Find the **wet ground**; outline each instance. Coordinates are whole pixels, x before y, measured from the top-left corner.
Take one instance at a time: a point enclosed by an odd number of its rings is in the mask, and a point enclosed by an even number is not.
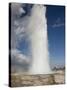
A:
[[[63,70],[57,70],[59,71],[55,71],[57,72],[53,74],[42,74],[38,75],[40,74],[36,75],[30,75],[16,74],[12,74],[11,77],[11,86],[13,87],[17,87],[30,86],[36,86],[49,85],[62,84],[66,83],[65,82],[65,74]]]

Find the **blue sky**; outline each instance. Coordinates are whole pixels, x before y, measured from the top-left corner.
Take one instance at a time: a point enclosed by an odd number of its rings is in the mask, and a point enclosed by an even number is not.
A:
[[[64,7],[60,6],[48,6],[47,9],[47,16],[48,30],[48,38],[49,42],[48,40],[49,46],[50,58],[52,63],[61,66],[59,65],[63,65],[64,67],[65,57],[65,12]]]
[[[50,57],[50,64],[51,62],[52,67],[55,66],[64,66],[65,60],[65,7],[61,6],[55,6],[47,5],[47,11],[46,13],[47,21],[48,37],[49,55],[50,53],[49,59]],[[14,49],[16,50],[12,52],[14,53],[12,54],[15,54],[17,60],[16,59],[16,63],[18,59],[19,57],[21,61],[23,57],[23,59],[27,59],[24,55],[26,55],[27,56],[31,56],[30,45],[30,43],[26,36],[23,35],[25,35],[24,32],[25,29],[28,22],[28,17],[30,16],[31,12],[32,5],[18,4],[16,6],[16,4],[12,6],[12,30],[11,29],[12,33],[12,47],[13,51]],[[28,64],[28,60],[26,61]],[[23,30],[21,29],[22,27],[23,29]],[[22,62],[25,63],[25,61]],[[18,10],[19,7],[19,12]],[[23,56],[21,55],[22,54],[23,54]]]

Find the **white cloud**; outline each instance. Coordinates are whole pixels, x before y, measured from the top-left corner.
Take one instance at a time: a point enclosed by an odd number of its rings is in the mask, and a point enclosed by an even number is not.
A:
[[[11,49],[11,71],[15,73],[21,72],[24,73],[22,72],[27,72],[29,67],[30,62],[30,58],[27,56],[23,54],[17,49],[13,49],[12,51]]]
[[[16,45],[15,46],[18,46],[20,41],[21,42],[24,38],[28,36],[28,28],[27,29],[28,21],[29,21],[29,16],[26,16],[23,18],[14,21],[14,25],[13,25],[13,32],[11,37],[12,37],[12,41],[14,41],[13,43],[15,42]],[[14,36],[13,36],[14,35]],[[14,38],[13,38],[14,37]],[[28,39],[28,38],[27,38]],[[12,44],[13,45],[13,44]]]
[[[21,14],[26,12],[25,11],[24,9],[20,7],[19,10],[20,15]]]
[[[12,11],[11,9],[11,46],[12,48],[16,48],[19,44],[19,42],[21,42],[23,38],[27,35],[27,26],[29,18],[30,17],[26,15],[23,19],[23,17],[20,17],[21,12],[22,13],[25,13],[24,9],[22,8],[23,6],[23,4],[19,3],[21,4],[15,3],[13,3],[11,7]],[[18,18],[19,17],[21,18]]]
[[[23,19],[22,22],[20,18],[17,18],[21,15],[20,14],[25,12],[22,7],[22,6],[21,2],[20,4],[16,3],[12,3],[11,6],[11,48],[16,48],[17,44],[20,44],[18,42],[18,38],[20,41],[23,36],[23,34],[21,34],[21,30],[23,33],[23,29],[21,29],[25,26],[22,24]],[[21,28],[21,26],[22,26],[22,27]]]
[[[57,18],[55,22],[52,26],[52,28],[54,28],[64,26],[64,22],[62,22],[60,17],[58,18]]]
[[[30,63],[31,59],[30,61],[30,55],[27,56],[22,53],[20,49],[19,51],[16,47],[17,47],[21,44],[18,42],[22,42],[22,41],[26,36],[28,40],[27,34],[28,36],[27,32],[28,33],[27,29],[28,31],[27,26],[29,22],[29,16],[27,15],[24,17],[20,17],[21,12],[22,13],[26,13],[25,12],[21,6],[21,4],[17,4],[15,3],[11,5],[13,6],[11,8],[12,10],[11,15],[12,13],[11,18],[11,63],[12,67],[11,65],[12,71],[17,71],[18,73],[18,71],[22,72],[22,70],[25,70],[23,71],[28,70]],[[18,18],[19,17],[21,18]]]
[[[57,23],[59,24],[56,23],[51,26],[54,28],[64,26],[64,23]]]
[[[19,26],[18,20],[17,22],[15,19],[14,24],[15,26]]]
[[[12,3],[11,6],[12,15],[14,16],[17,15],[22,15],[20,14],[25,13],[25,11],[22,7],[22,6],[21,2],[20,4],[16,3]]]
[[[18,27],[15,31],[16,37],[20,38],[20,41],[21,39],[24,35],[24,27]]]
[[[11,50],[11,57],[13,60],[16,60],[17,62],[19,62],[19,63],[23,63],[23,62],[29,63],[29,61],[30,60],[28,56],[26,56],[20,52],[18,49],[13,49],[13,50]],[[14,58],[14,59],[13,58]],[[16,58],[16,59],[15,59]]]

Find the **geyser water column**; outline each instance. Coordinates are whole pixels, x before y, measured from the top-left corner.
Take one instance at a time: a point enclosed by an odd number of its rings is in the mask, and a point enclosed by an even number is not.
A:
[[[42,5],[34,5],[31,12],[31,15],[29,23],[29,30],[31,37],[30,35],[32,50],[32,62],[29,72],[31,74],[47,74],[51,73],[51,71],[49,62],[49,58],[48,43],[47,31],[47,27],[46,12],[46,6]]]

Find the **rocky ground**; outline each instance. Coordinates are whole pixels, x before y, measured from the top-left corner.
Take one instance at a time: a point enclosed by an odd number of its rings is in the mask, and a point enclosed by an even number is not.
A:
[[[41,85],[39,86],[44,85],[49,85],[60,84],[64,84],[65,82],[65,74],[63,70],[59,70],[57,71],[56,72],[56,73],[48,75],[46,74],[42,74],[38,75],[40,74],[36,75],[27,75],[19,74],[21,75],[17,74],[12,74],[11,77],[11,85],[12,87],[16,87],[29,86],[37,86]]]

